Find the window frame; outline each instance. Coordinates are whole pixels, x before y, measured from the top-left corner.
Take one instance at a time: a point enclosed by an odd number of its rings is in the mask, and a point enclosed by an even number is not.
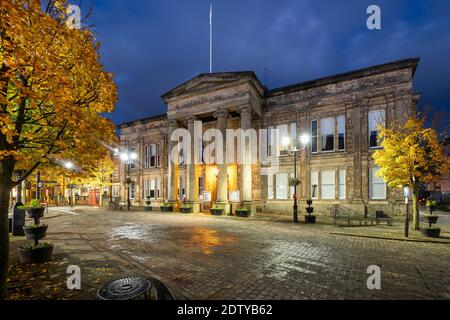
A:
[[[289,173],[287,172],[277,172],[275,176],[275,181],[276,185],[275,190],[275,196],[277,200],[289,200]],[[285,193],[284,195],[280,194],[282,189],[285,189]],[[280,181],[279,177],[281,178],[282,175],[283,177],[283,181]],[[285,186],[280,184],[281,183],[286,184]],[[284,179],[284,175],[285,177],[285,182]]]
[[[346,143],[346,116],[344,115],[340,115],[336,117],[337,126],[336,130],[337,140],[337,146],[336,146],[338,151],[345,151],[346,149],[347,144]],[[342,131],[343,137],[343,148],[340,148],[340,133],[341,135],[340,129],[343,129],[343,133]],[[340,124],[339,120],[342,119],[343,119],[343,128],[340,128]]]
[[[316,119],[312,119],[310,123],[310,131],[311,143],[310,150],[312,154],[316,154],[319,153],[319,125],[318,127],[319,121]],[[315,123],[315,134],[314,136],[313,127],[313,123]],[[313,151],[314,142],[315,140],[315,151]]]
[[[319,171],[317,170],[311,170],[310,173],[310,198],[314,200],[320,199],[319,198]],[[316,179],[314,179],[318,183],[314,184],[313,184],[313,175],[317,176],[316,177]],[[314,190],[316,191],[316,195],[314,197]],[[314,185],[316,186],[316,189],[313,188]]]
[[[320,121],[320,133],[319,137],[320,143],[320,152],[323,153],[330,153],[335,151],[336,150],[335,141],[336,129],[336,125],[335,120],[336,122],[336,117],[327,117],[325,118],[321,118]],[[332,148],[329,150],[325,150],[323,149],[326,144],[326,143],[324,145],[323,136],[324,136],[322,132],[323,128],[325,128],[325,127],[322,122],[326,120],[331,120],[329,119],[333,120],[331,122],[333,127],[332,134],[333,135],[331,140],[333,145],[332,144]],[[327,139],[325,142],[327,142],[329,140]]]
[[[347,174],[346,176],[347,170],[344,168],[339,168],[338,173],[338,199],[341,200],[345,200],[347,199],[346,180]],[[343,187],[343,196],[341,193],[341,187]],[[343,175],[341,177],[341,174],[343,171]]]
[[[381,169],[377,166],[373,166],[369,168],[369,199],[372,200],[387,200],[387,185],[385,181],[380,177],[376,176],[376,172],[372,171],[375,169],[379,169],[377,171]],[[381,197],[374,197],[373,194],[373,190],[374,190],[373,186],[374,184],[378,185],[382,185],[384,186],[383,190],[385,194]],[[374,176],[384,182],[382,184],[381,182],[375,183],[373,182]]]
[[[320,173],[320,179],[321,195],[321,199],[324,200],[335,200],[336,198],[336,171],[334,170],[321,170]],[[332,175],[333,179],[331,179],[332,183],[326,183],[325,185],[325,181],[324,177],[325,173],[332,173]],[[332,187],[333,192],[333,196],[329,197],[325,197],[324,194],[324,190],[328,190],[328,187]]]
[[[377,149],[382,148],[381,143],[381,141],[379,141],[379,132],[380,131],[376,130],[377,133],[376,138],[376,146],[372,146],[371,143],[372,139],[371,138],[371,114],[378,113],[376,112],[382,113],[383,121],[383,126],[386,127],[386,110],[384,109],[375,109],[377,110],[372,110],[368,112],[367,122],[368,134],[368,143],[369,149]],[[378,123],[376,126],[380,125]]]

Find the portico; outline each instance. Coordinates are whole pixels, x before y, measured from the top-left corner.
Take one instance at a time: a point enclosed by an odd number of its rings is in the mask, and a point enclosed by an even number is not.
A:
[[[259,127],[261,112],[261,103],[263,95],[263,89],[252,72],[238,72],[236,73],[222,73],[201,75],[181,85],[162,96],[168,107],[168,136],[169,140],[176,129],[182,127],[188,130],[191,147],[187,147],[181,152],[170,152],[179,143],[175,141],[169,141],[169,154],[177,155],[178,159],[169,159],[168,182],[169,202],[175,205],[185,201],[197,212],[208,206],[205,202],[210,202],[216,207],[224,209],[224,213],[228,214],[231,210],[230,195],[232,191],[235,196],[233,200],[236,205],[242,205],[249,208],[254,212],[253,182],[252,164],[248,163],[240,164],[227,162],[227,129],[241,129],[245,130]],[[207,136],[210,128],[216,128],[222,137],[210,137],[210,143],[215,143],[214,164],[205,164],[202,158],[207,142],[202,139],[198,141],[196,135],[196,130],[201,130],[199,134]],[[186,167],[186,195],[176,191],[180,189],[177,185],[179,171],[179,167]],[[245,144],[245,154],[250,153],[250,143],[248,140]],[[217,156],[220,148],[222,155],[222,161],[218,161]],[[203,199],[204,193],[211,196],[211,199]],[[180,154],[186,157],[182,162],[179,158]]]

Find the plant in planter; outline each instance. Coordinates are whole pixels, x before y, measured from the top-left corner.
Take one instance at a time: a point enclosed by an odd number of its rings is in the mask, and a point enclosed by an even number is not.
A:
[[[426,219],[429,225],[428,227],[423,227],[420,229],[422,234],[427,237],[439,238],[441,229],[437,227],[433,226],[433,225],[437,223],[438,217],[437,215],[433,215],[433,213],[437,208],[437,204],[436,200],[433,200],[429,199],[426,201],[426,205],[430,213],[430,214],[425,216]]]
[[[305,215],[305,223],[310,224],[314,224],[316,221],[316,216],[311,214],[314,212],[314,208],[311,206],[313,202],[311,199],[308,199],[306,202],[308,206],[306,209],[306,211],[308,214],[309,215]]]
[[[235,209],[235,215],[238,217],[249,217],[250,213],[250,210],[247,208],[243,207],[239,207]]]
[[[192,213],[192,206],[191,206],[187,204],[187,200],[185,196],[183,199],[182,205],[179,208],[180,213]]]
[[[289,185],[292,186],[297,186],[301,183],[300,179],[292,177],[291,177],[289,181]]]
[[[46,262],[52,260],[53,244],[48,242],[41,242],[37,244],[31,242],[19,248],[19,256],[21,264],[41,263]]]
[[[179,209],[180,212],[183,213],[192,213],[192,206],[185,204],[183,204]]]
[[[223,215],[224,211],[224,209],[222,208],[216,207],[218,206],[213,206],[210,210],[211,215]]]
[[[173,205],[169,204],[170,203],[166,203],[160,206],[161,213],[162,212],[173,212]]]
[[[146,204],[147,206],[145,207],[145,211],[152,211],[151,203],[151,199],[150,201],[151,198],[148,194],[146,197],[147,201],[146,199]]]
[[[38,224],[39,222],[39,218],[43,217],[44,215],[45,207],[41,206],[39,199],[34,199],[32,200],[31,200],[28,207],[24,207],[25,211],[26,210],[28,217],[34,219],[38,219]]]
[[[46,242],[39,243],[39,240],[45,238],[48,225],[40,225],[40,218],[43,217],[45,208],[41,207],[39,199],[33,199],[30,203],[26,210],[29,217],[34,219],[34,224],[24,226],[24,229],[27,239],[33,241],[19,248],[19,256],[21,264],[40,263],[52,260],[53,244]]]

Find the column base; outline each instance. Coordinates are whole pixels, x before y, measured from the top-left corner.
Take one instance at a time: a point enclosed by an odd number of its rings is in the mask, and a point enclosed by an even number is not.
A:
[[[252,201],[246,201],[244,200],[241,205],[249,210],[249,216],[252,216],[256,214],[256,206],[254,202]]]
[[[215,202],[214,205],[216,207],[224,210],[223,214],[226,215],[230,215],[231,211],[231,207],[229,202],[227,201],[225,202]]]
[[[168,199],[167,204],[173,206],[173,211],[176,211],[179,207],[179,202],[176,200],[169,200]]]
[[[192,209],[192,213],[199,213],[200,211],[200,204],[198,202],[194,201],[188,201],[187,203]]]

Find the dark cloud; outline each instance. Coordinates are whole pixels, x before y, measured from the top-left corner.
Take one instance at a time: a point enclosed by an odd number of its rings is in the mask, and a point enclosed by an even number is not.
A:
[[[212,2],[214,9],[214,71],[254,70],[262,82],[265,78],[265,68],[269,69],[268,83],[271,88],[399,59],[418,56],[422,58],[416,77],[415,89],[423,93],[422,104],[428,104],[441,109],[449,109],[450,41],[450,2],[435,0],[431,2],[406,0],[382,1],[349,0],[345,1],[289,0],[228,0],[216,1],[194,0],[188,1],[96,0],[94,13],[90,19],[102,44],[102,59],[108,69],[116,74],[120,98],[115,114],[111,116],[116,123],[165,112],[165,106],[160,98],[161,94],[192,77],[209,69],[209,32],[208,19],[209,3]],[[382,9],[382,31],[369,31],[366,27],[366,8],[376,2]]]

